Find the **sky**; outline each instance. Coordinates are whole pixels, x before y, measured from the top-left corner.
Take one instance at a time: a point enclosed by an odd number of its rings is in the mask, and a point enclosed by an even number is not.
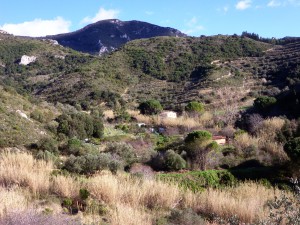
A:
[[[91,23],[106,19],[117,19],[125,21],[134,20],[138,20],[147,22],[161,26],[175,28],[191,36],[225,34],[240,34],[244,31],[253,32],[258,34],[263,37],[272,37],[281,38],[287,36],[295,36],[300,37],[299,20],[300,22],[300,0],[25,0],[12,1],[10,0],[1,0],[0,5],[0,30],[4,30],[14,35],[35,36],[42,36],[69,32],[77,30]]]

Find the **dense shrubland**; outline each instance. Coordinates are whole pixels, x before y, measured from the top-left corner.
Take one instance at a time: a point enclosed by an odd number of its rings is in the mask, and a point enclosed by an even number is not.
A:
[[[287,64],[276,59],[276,54],[265,52],[271,45],[249,39],[261,40],[255,35],[244,34],[242,38],[237,35],[194,38],[169,38],[165,37],[137,40],[102,58],[82,54],[58,46],[44,45],[42,41],[9,37],[0,44],[0,62],[6,65],[0,67],[1,84],[0,101],[0,196],[0,222],[18,224],[20,220],[33,221],[37,224],[161,224],[254,224],[277,223],[283,213],[282,208],[289,206],[291,214],[283,218],[284,223],[295,224],[299,216],[299,203],[294,194],[298,187],[295,178],[299,178],[300,123],[299,119],[299,69],[296,61]],[[14,62],[25,54],[37,54],[38,61],[25,67]],[[164,118],[159,115],[163,109],[176,111],[178,118]],[[217,145],[216,136],[223,136],[227,141],[225,145]],[[50,103],[31,96],[33,94],[55,103]]]

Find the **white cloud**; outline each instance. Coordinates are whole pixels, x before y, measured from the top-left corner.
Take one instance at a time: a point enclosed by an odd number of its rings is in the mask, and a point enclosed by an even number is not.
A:
[[[186,22],[186,28],[183,32],[189,35],[195,34],[196,33],[202,30],[204,30],[204,27],[198,23],[198,21],[196,17],[193,17],[193,18]]]
[[[81,24],[94,23],[101,20],[112,19],[117,19],[120,12],[121,11],[114,9],[109,9],[107,10],[101,7],[97,13],[94,17],[85,17],[81,22]]]
[[[0,27],[1,30],[4,30],[11,34],[23,36],[29,36],[34,37],[50,35],[58,34],[62,33],[66,33],[70,31],[71,22],[66,20],[61,17],[58,17],[52,20],[35,19],[32,21],[27,21],[22,23],[16,24],[5,24],[1,26]]]
[[[154,12],[152,11],[146,11],[146,13],[145,11],[146,15],[150,16],[154,14]]]
[[[244,10],[250,7],[251,7],[252,1],[253,0],[241,0],[243,1],[239,1],[236,5],[236,7],[235,5],[236,9],[240,10]]]
[[[278,7],[282,5],[281,2],[275,0],[271,0],[267,5],[269,7]]]

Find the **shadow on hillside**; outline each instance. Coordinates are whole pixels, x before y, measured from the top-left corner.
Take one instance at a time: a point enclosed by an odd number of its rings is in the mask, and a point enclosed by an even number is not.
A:
[[[237,179],[241,181],[257,181],[267,186],[276,186],[281,189],[288,189],[292,188],[290,183],[287,179],[281,167],[271,166],[265,166],[261,164],[258,160],[248,160],[235,167],[228,169],[233,176]]]

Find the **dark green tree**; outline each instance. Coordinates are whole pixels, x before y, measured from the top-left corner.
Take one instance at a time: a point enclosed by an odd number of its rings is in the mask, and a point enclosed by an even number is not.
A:
[[[198,115],[204,112],[204,105],[201,103],[196,101],[192,101],[188,103],[185,108],[186,111],[191,114],[196,114]]]
[[[141,114],[152,115],[154,115],[160,113],[163,109],[163,108],[160,103],[159,101],[155,100],[150,100],[143,102],[139,105],[138,109],[140,110]]]
[[[200,131],[194,131],[188,134],[186,138],[185,139],[185,145],[187,156],[190,159],[192,166],[193,169],[198,168],[201,170],[205,170],[206,168],[206,158],[208,153],[212,150],[217,148],[218,147],[217,143],[212,140],[212,135],[210,132],[202,130],[198,130]]]
[[[256,99],[255,98],[254,105],[255,107],[260,110],[265,110],[271,106],[275,104],[276,104],[277,101],[276,98],[267,96],[261,96]]]

